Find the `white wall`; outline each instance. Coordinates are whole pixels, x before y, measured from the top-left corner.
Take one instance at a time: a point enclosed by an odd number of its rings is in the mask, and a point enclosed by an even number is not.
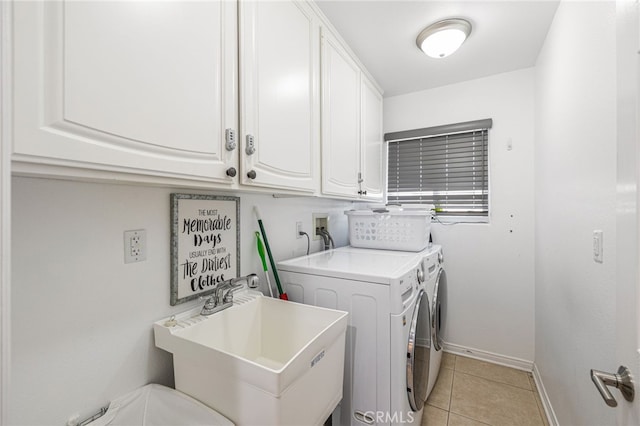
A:
[[[487,118],[493,118],[493,127],[489,134],[490,200],[490,224],[460,224],[451,226],[433,225],[434,242],[443,245],[449,290],[446,341],[453,344],[532,362],[534,354],[534,310],[533,207],[534,97],[534,73],[531,68],[443,87],[384,99],[384,132],[392,132]],[[507,151],[507,142],[512,139],[513,150]]]
[[[119,185],[97,184],[14,177],[12,207],[13,220],[12,269],[12,385],[9,424],[64,424],[72,414],[90,415],[114,397],[150,382],[172,385],[173,381],[171,355],[154,347],[151,324],[155,321],[193,306],[195,302],[169,307],[170,251],[169,194],[173,192],[192,193],[194,191]],[[347,243],[347,221],[343,211],[352,205],[346,202],[309,198],[274,199],[271,195],[241,195],[241,274],[261,271],[253,234],[258,228],[252,212],[253,205],[259,205],[274,256],[279,260],[306,253],[306,238],[295,239],[295,221],[303,221],[305,232],[311,232],[311,213],[330,213],[330,230],[338,247]],[[129,264],[123,262],[123,230],[147,229],[148,258],[145,262]],[[312,251],[320,250],[320,242],[314,242]]]
[[[536,346],[535,361],[559,423],[569,425],[592,425],[615,424],[615,411],[607,407],[590,381],[589,372],[591,368],[614,372],[617,366],[615,362],[616,254],[616,95],[615,2],[561,2],[536,65],[536,148],[535,152],[536,240],[536,298],[535,302]],[[592,232],[597,229],[604,231],[604,264],[596,263],[592,258]]]

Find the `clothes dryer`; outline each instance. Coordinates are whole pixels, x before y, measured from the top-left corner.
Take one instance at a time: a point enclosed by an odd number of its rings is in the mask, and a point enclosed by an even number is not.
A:
[[[444,269],[444,260],[442,246],[433,246],[432,250],[427,252],[423,259],[423,269],[425,277],[424,286],[430,302],[430,329],[431,337],[429,377],[428,381],[427,396],[431,393],[436,382],[440,369],[443,351],[443,335],[446,324],[447,284],[446,273]]]
[[[278,263],[279,275],[290,300],[313,305],[349,311],[349,322],[345,354],[345,375],[342,401],[332,418],[334,425],[381,425],[420,424],[424,404],[428,394],[430,359],[432,348],[431,312],[432,304],[425,285],[426,257],[439,246],[417,253],[345,247],[285,261]]]

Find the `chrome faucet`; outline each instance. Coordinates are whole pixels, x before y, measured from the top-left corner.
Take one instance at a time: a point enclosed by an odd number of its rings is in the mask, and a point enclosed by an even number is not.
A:
[[[235,278],[219,283],[211,296],[207,298],[201,311],[201,314],[206,316],[223,310],[233,305],[233,294],[234,290],[243,287],[243,281],[246,282],[249,288],[256,288],[258,285],[258,276],[255,274],[251,274],[244,276]]]

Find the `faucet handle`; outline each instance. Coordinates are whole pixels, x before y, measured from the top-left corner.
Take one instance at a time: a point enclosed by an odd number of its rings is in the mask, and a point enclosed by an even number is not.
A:
[[[228,303],[233,302],[233,292],[234,288],[231,288],[225,292],[223,298],[222,302],[224,303]]]
[[[201,296],[197,299],[200,301],[204,301],[204,308],[206,309],[210,309],[214,308],[217,304],[216,292],[214,291],[215,292],[207,296]]]
[[[257,288],[259,285],[259,280],[257,275],[252,273],[248,275],[232,279],[224,282],[225,285],[220,288],[228,290],[223,294],[223,303],[228,303],[233,301],[233,292],[245,286],[241,281],[245,281],[248,288]]]
[[[243,287],[243,284],[239,282],[233,282],[233,280],[229,280],[227,285],[221,287],[221,290],[226,290],[223,294],[223,303],[233,302],[233,295],[234,291],[239,289]]]

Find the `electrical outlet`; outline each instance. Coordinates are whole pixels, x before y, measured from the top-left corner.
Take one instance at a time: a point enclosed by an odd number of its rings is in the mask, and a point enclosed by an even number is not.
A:
[[[296,222],[296,237],[297,239],[302,238],[302,235],[300,233],[303,231],[302,226],[303,226],[301,221],[297,221],[299,222]]]
[[[322,239],[316,231],[323,228],[329,232],[328,219],[328,214],[320,213],[314,213],[312,222],[313,226],[313,230],[312,232],[313,236],[313,240],[320,240]]]
[[[124,231],[124,259],[125,263],[129,263],[138,262],[146,260],[146,230],[140,229],[141,230]]]

